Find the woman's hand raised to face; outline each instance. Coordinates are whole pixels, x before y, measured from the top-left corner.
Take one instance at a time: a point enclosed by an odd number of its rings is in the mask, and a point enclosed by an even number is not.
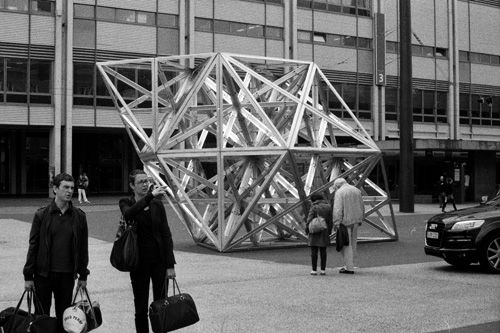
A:
[[[152,191],[152,195],[155,197],[156,197],[167,194],[166,193],[166,190],[167,186],[155,186]]]

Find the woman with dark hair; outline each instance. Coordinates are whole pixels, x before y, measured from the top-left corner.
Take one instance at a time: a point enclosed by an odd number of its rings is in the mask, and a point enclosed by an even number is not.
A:
[[[312,268],[311,275],[317,275],[317,268],[318,250],[320,253],[320,262],[321,268],[320,275],[325,275],[327,256],[327,247],[330,243],[330,236],[333,227],[332,212],[332,208],[329,202],[320,194],[313,194],[311,197],[312,204],[306,221],[306,234],[308,234],[308,244],[311,249]],[[317,217],[322,217],[325,221],[328,228],[317,233],[309,233],[309,226],[312,220]]]
[[[153,296],[154,300],[162,299],[168,286],[168,280],[164,281],[166,277],[171,278],[175,277],[173,243],[170,229],[168,225],[165,209],[160,197],[165,194],[165,186],[154,186],[150,188],[150,183],[146,174],[143,170],[133,170],[129,176],[129,186],[134,194],[129,198],[124,198],[119,201],[119,206],[124,218],[127,222],[134,222],[137,226],[137,233],[139,253],[139,264],[137,269],[130,273],[131,282],[134,296],[136,333],[149,333],[148,318],[149,296],[149,286],[151,280],[153,287]]]

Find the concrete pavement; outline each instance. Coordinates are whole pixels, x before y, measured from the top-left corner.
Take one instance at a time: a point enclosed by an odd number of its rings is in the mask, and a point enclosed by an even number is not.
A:
[[[181,290],[192,295],[198,307],[200,322],[178,332],[309,332],[314,331],[337,332],[429,332],[453,329],[474,325],[468,332],[483,332],[485,327],[492,326],[490,332],[500,332],[500,287],[498,276],[485,274],[475,269],[460,271],[453,269],[443,262],[437,262],[362,268],[354,276],[345,276],[337,273],[337,269],[329,268],[326,276],[309,276],[309,266],[226,256],[213,252],[199,253],[176,251],[178,280]],[[104,323],[95,333],[134,332],[133,315],[133,299],[128,274],[116,271],[109,264],[110,243],[90,238],[90,274],[88,284],[91,297],[99,301],[102,308]],[[2,219],[2,213],[39,206],[38,202],[31,205],[0,205],[0,309],[15,305],[22,291],[23,285],[21,272],[24,262],[30,225],[13,219]],[[415,205],[415,211],[422,214],[436,213],[437,205]],[[86,209],[106,209],[106,204],[102,203]],[[329,256],[337,256],[336,252],[330,247]]]

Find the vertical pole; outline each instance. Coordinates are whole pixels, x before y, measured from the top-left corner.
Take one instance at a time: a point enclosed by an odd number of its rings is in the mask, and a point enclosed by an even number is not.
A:
[[[414,172],[413,149],[412,89],[412,62],[411,39],[411,2],[406,0],[399,0],[400,16],[400,105],[400,164],[400,182],[399,187],[400,207],[400,211],[410,213],[414,212]]]

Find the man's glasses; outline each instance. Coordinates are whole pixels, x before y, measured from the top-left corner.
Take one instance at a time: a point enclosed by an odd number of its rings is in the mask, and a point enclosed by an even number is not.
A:
[[[138,185],[141,185],[150,183],[151,182],[147,179],[143,179],[143,180],[136,181],[137,186]]]

